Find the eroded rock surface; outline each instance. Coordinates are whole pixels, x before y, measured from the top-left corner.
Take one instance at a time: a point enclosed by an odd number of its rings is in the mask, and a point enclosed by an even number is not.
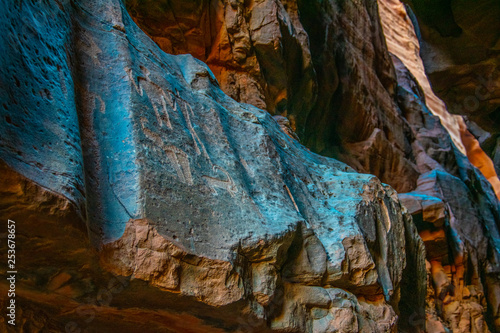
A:
[[[409,129],[399,116],[394,97],[396,83],[390,57],[385,48],[385,42],[378,19],[377,2],[295,1],[224,1],[212,0],[191,6],[171,5],[169,1],[163,1],[154,6],[139,1],[126,1],[127,7],[136,22],[168,53],[190,53],[207,63],[220,83],[222,90],[237,101],[249,103],[273,114],[288,117],[291,128],[310,149],[323,155],[336,157],[361,172],[374,174],[399,191],[409,191],[415,187],[418,176],[407,135]],[[164,39],[172,41],[172,45],[163,43]]]
[[[426,316],[422,314],[419,323],[429,331],[445,332],[448,328],[455,332],[483,332],[498,330],[498,305],[495,297],[487,297],[497,293],[495,286],[499,284],[498,263],[499,246],[498,221],[499,205],[494,190],[480,171],[471,164],[469,160],[454,147],[450,137],[436,116],[432,115],[418,97],[422,93],[413,77],[398,59],[394,58],[398,75],[399,89],[399,99],[402,110],[408,120],[416,138],[414,144],[415,150],[420,152],[417,161],[421,174],[417,182],[417,188],[412,192],[399,194],[399,198],[413,216],[413,220],[425,245],[429,279],[428,283],[426,305]],[[475,290],[472,294],[468,290]]]
[[[242,1],[236,0],[218,1],[201,1],[188,4],[184,2],[126,0],[126,5],[133,18],[165,52],[175,54],[183,54],[188,53],[207,63],[219,82],[223,91],[236,100],[264,109],[273,114],[290,116],[293,128],[302,135],[306,121],[316,97],[316,76],[312,64],[307,35],[299,19],[296,1]],[[301,125],[295,129],[296,120]]]
[[[57,332],[138,332],[413,332],[432,331],[485,332],[499,328],[499,204],[489,183],[462,153],[426,103],[426,94],[405,64],[387,51],[376,1],[367,1],[71,1],[7,3],[0,4],[2,43],[13,45],[0,59],[2,136],[0,140],[1,178],[0,217],[17,220],[19,241],[18,330]],[[2,278],[0,290],[5,295],[8,286]],[[337,157],[351,166],[319,154]],[[15,331],[4,321],[1,329]]]
[[[500,26],[500,3],[493,0],[483,0],[471,2],[457,0],[437,2],[433,2],[418,0],[409,0],[405,3],[410,4],[415,14],[415,19],[418,23],[421,34],[422,56],[426,71],[435,91],[446,103],[450,112],[456,114],[465,115],[492,135],[481,144],[484,149],[495,161],[496,151],[500,125],[500,95],[499,91],[500,73],[499,67],[500,63],[500,39],[498,33]],[[500,165],[496,163],[497,173]]]
[[[4,90],[2,114],[7,135],[2,138],[2,218],[16,219],[19,227],[19,327],[24,330],[109,331],[111,326],[137,332],[145,318],[151,320],[145,331],[254,331],[321,332],[344,331],[380,332],[397,331],[397,307],[403,270],[406,266],[405,237],[419,240],[393,190],[370,175],[358,174],[343,163],[312,153],[284,131],[268,112],[236,102],[221,91],[214,76],[204,64],[190,55],[174,56],[165,54],[134,24],[120,1],[96,2],[84,1],[52,5],[3,3],[3,26],[12,29],[2,37],[12,40],[19,30],[23,31],[2,68],[16,68],[16,74],[2,70],[2,82],[14,83]],[[34,25],[49,21],[60,34],[54,39],[33,29],[22,30],[22,24]],[[44,256],[44,265],[36,266],[29,257]],[[33,72],[40,73],[39,80],[29,77]],[[81,228],[69,234],[71,224]],[[31,133],[30,141],[19,140]],[[3,329],[13,329],[3,322]]]
[[[416,79],[422,89],[423,95],[419,97],[433,114],[439,117],[441,123],[449,133],[455,147],[468,157],[472,164],[478,168],[492,185],[498,198],[500,199],[500,182],[493,162],[482,149],[480,145],[493,139],[491,134],[483,130],[476,124],[461,115],[450,114],[444,102],[435,95],[425,71],[424,65],[421,57],[420,46],[421,41],[419,27],[412,11],[398,0],[379,1],[379,11],[389,51],[397,57],[408,69]]]
[[[453,143],[438,119],[430,114],[427,106],[436,108],[435,97],[431,96],[430,105],[425,81],[422,89],[409,72],[416,72],[420,76],[419,83],[423,80],[421,65],[410,56],[403,61],[409,64],[409,71],[400,59],[393,57],[398,78],[400,106],[415,135],[419,152],[417,162],[421,173],[415,191],[399,195],[403,203],[409,210],[425,244],[429,279],[426,326],[429,331],[443,332],[450,328],[453,332],[498,331],[498,306],[495,294],[499,283],[498,266],[499,241],[497,224],[498,210],[498,180],[491,161],[481,149],[476,139],[468,131],[462,118],[458,122],[458,133],[464,146],[468,159],[458,151],[455,138]],[[416,42],[413,31],[400,42],[389,22],[391,15],[410,24],[410,19],[400,4],[387,0],[382,7],[387,21],[384,28],[392,33],[387,35],[391,49],[400,56],[404,56],[408,51],[404,49],[405,41]],[[433,110],[446,125],[447,120],[440,113]],[[404,20],[394,13],[405,14]],[[493,187],[485,185],[487,179]]]

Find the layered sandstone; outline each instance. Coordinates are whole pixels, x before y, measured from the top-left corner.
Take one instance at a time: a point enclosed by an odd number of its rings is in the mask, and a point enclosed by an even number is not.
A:
[[[399,191],[408,191],[414,188],[418,175],[406,133],[410,130],[398,115],[394,99],[395,79],[391,60],[385,48],[385,42],[378,20],[377,4],[372,2],[364,4],[349,1],[342,4],[331,1],[265,1],[210,1],[191,6],[169,5],[169,1],[162,1],[153,6],[137,1],[126,1],[127,7],[133,18],[165,52],[175,54],[190,53],[208,64],[224,91],[235,100],[263,108],[272,114],[288,117],[291,127],[308,147],[321,154],[338,158],[354,167],[357,171],[374,174]],[[195,36],[204,36],[203,41]],[[380,157],[389,154],[387,159]],[[173,41],[166,44],[164,40]]]
[[[426,257],[429,274],[426,304],[425,326],[428,331],[443,332],[451,328],[454,332],[495,331],[494,321],[498,321],[498,302],[494,296],[497,292],[498,278],[498,231],[497,227],[498,201],[492,188],[480,171],[471,164],[453,145],[451,139],[437,117],[432,115],[421,101],[422,91],[413,76],[398,58],[394,58],[398,75],[400,103],[403,112],[410,123],[416,137],[415,150],[420,151],[418,162],[422,172],[417,182],[417,188],[411,192],[398,195],[404,204],[409,209],[426,249]],[[473,297],[467,292],[474,289]]]
[[[426,105],[432,113],[440,118],[441,122],[448,132],[456,147],[465,155],[466,151],[461,139],[460,130],[460,125],[462,122],[462,117],[458,115],[453,115],[449,113],[443,101],[438,98],[434,93],[425,72],[424,64],[420,55],[420,43],[417,35],[418,31],[414,27],[410,17],[403,3],[398,0],[385,0],[379,2],[379,11],[386,41],[389,52],[399,58],[408,69],[415,77],[423,91]]]
[[[295,120],[304,125],[316,95],[315,74],[312,63],[306,34],[299,19],[296,1],[244,1],[235,0],[194,2],[190,4],[165,0],[150,2],[127,0],[126,5],[133,18],[143,29],[165,52],[173,54],[183,54],[188,53],[208,64],[226,94],[238,101],[251,104],[277,115],[289,116],[293,128],[302,134],[304,130],[303,126],[295,129]]]
[[[398,0],[387,0],[385,1],[379,1],[380,15],[389,52],[398,57],[415,77],[418,83],[421,87],[425,97],[424,101],[430,111],[440,119],[441,123],[446,129],[452,139],[454,144],[463,154],[467,156],[473,165],[477,167],[492,185],[498,198],[500,199],[500,181],[496,172],[492,161],[481,148],[477,139],[470,133],[464,120],[461,115],[453,115],[449,113],[444,102],[435,95],[428,80],[420,53],[420,42],[418,36],[419,31],[418,24],[416,30],[413,24],[417,21],[411,22],[412,12],[407,13],[405,6]]]

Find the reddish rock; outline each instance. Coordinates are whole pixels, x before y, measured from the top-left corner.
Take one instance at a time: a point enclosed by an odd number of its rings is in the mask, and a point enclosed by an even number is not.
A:
[[[245,2],[237,0],[199,2],[186,5],[180,2],[173,5],[170,1],[148,2],[129,0],[126,5],[133,18],[165,52],[175,54],[188,53],[207,63],[219,82],[224,92],[239,102],[248,103],[277,115],[288,116],[293,129],[302,135],[306,121],[316,97],[316,85],[315,74],[312,64],[307,35],[299,19],[296,1],[255,1]]]
[[[481,0],[470,3],[465,1],[451,1],[438,4],[415,0],[407,0],[415,14],[415,21],[418,25],[421,33],[422,57],[425,66],[425,70],[437,95],[445,102],[450,112],[454,114],[465,115],[485,130],[490,133],[490,137],[481,143],[482,147],[494,161],[497,172],[500,170],[499,157],[497,150],[500,124],[500,95],[498,87],[500,80],[500,57],[498,53],[500,42],[499,36],[497,32],[500,28],[500,4],[493,0]]]

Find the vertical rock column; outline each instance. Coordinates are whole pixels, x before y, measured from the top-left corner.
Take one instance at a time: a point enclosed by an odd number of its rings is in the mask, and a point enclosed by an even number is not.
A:
[[[132,110],[140,100],[135,90],[137,83],[128,77],[141,70],[134,65],[122,17],[122,7],[119,0],[112,1],[80,2],[75,4],[72,22],[74,27],[73,35],[75,91],[81,133],[87,195],[88,219],[91,239],[97,247],[103,242],[118,239],[122,234],[129,219],[140,217],[139,176],[136,163],[136,142],[134,126],[132,122]]]

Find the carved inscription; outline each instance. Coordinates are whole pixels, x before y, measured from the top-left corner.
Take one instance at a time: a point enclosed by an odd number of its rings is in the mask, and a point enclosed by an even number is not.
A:
[[[212,190],[216,195],[217,193],[216,188],[219,188],[227,190],[231,196],[232,197],[238,192],[234,182],[227,171],[220,167],[216,165],[213,166],[213,170],[216,174],[218,170],[219,171],[225,175],[226,180],[223,180],[216,178],[208,176],[202,176],[203,178],[208,184],[212,189]]]
[[[184,101],[184,107],[180,109],[182,109],[188,128],[189,131],[193,139],[195,146],[195,150],[198,155],[200,155],[202,151],[204,155],[210,162],[210,159],[205,147],[194,129],[191,122],[190,113],[194,118],[194,114],[193,111],[191,107],[188,103]],[[200,148],[201,146],[201,150],[200,152]]]
[[[84,33],[80,35],[77,41],[77,46],[79,50],[92,59],[93,63],[97,66],[101,66],[101,63],[99,59],[99,55],[102,54],[102,51],[97,44],[92,36],[88,34]]]
[[[178,177],[180,181],[189,185],[193,185],[193,181],[191,171],[188,155],[180,149],[172,145],[167,145],[162,139],[159,134],[153,132],[146,127],[147,120],[145,118],[141,118],[141,125],[144,133],[148,139],[155,143],[155,145],[163,150],[166,154],[170,162],[173,166],[176,171]]]
[[[202,178],[216,196],[218,194],[217,189],[225,189],[232,197],[238,192],[237,188],[233,180],[227,171],[223,168],[217,165],[213,164],[203,142],[197,134],[192,122],[195,117],[193,110],[190,104],[170,91],[166,91],[160,86],[150,79],[150,72],[144,67],[140,65],[141,75],[134,77],[132,69],[126,67],[126,72],[135,90],[140,96],[144,96],[144,92],[151,103],[159,128],[164,128],[173,129],[167,107],[168,105],[172,111],[176,111],[183,116],[190,136],[193,141],[196,155],[204,157],[212,167],[214,173],[224,177],[221,179],[203,174]],[[160,134],[150,129],[146,118],[141,117],[140,121],[142,130],[145,136],[159,148],[164,151],[170,163],[174,168],[178,178],[182,182],[189,185],[193,185],[194,183],[188,154],[178,147],[166,143]]]
[[[90,89],[90,85],[87,84],[86,87],[81,87],[84,96],[86,96],[85,101],[86,101],[85,106],[86,112],[93,113],[95,109],[96,111],[97,104],[99,104],[99,112],[103,114],[105,114],[106,109],[106,105],[102,97],[96,93],[92,92]]]
[[[68,92],[66,84],[66,79],[65,81],[64,73],[60,65],[57,65],[58,72],[60,84],[62,92],[66,98],[67,96],[68,98]]]
[[[133,75],[132,69],[128,68],[125,69],[128,76],[136,91],[140,96],[144,96],[144,91],[146,91],[149,100],[155,112],[156,117],[160,127],[166,126],[170,129],[173,128],[171,124],[167,108],[167,100],[175,112],[177,108],[175,104],[170,102],[173,98],[169,98],[163,89],[149,78],[150,72],[144,66],[140,66],[143,76],[138,76],[136,81]]]

